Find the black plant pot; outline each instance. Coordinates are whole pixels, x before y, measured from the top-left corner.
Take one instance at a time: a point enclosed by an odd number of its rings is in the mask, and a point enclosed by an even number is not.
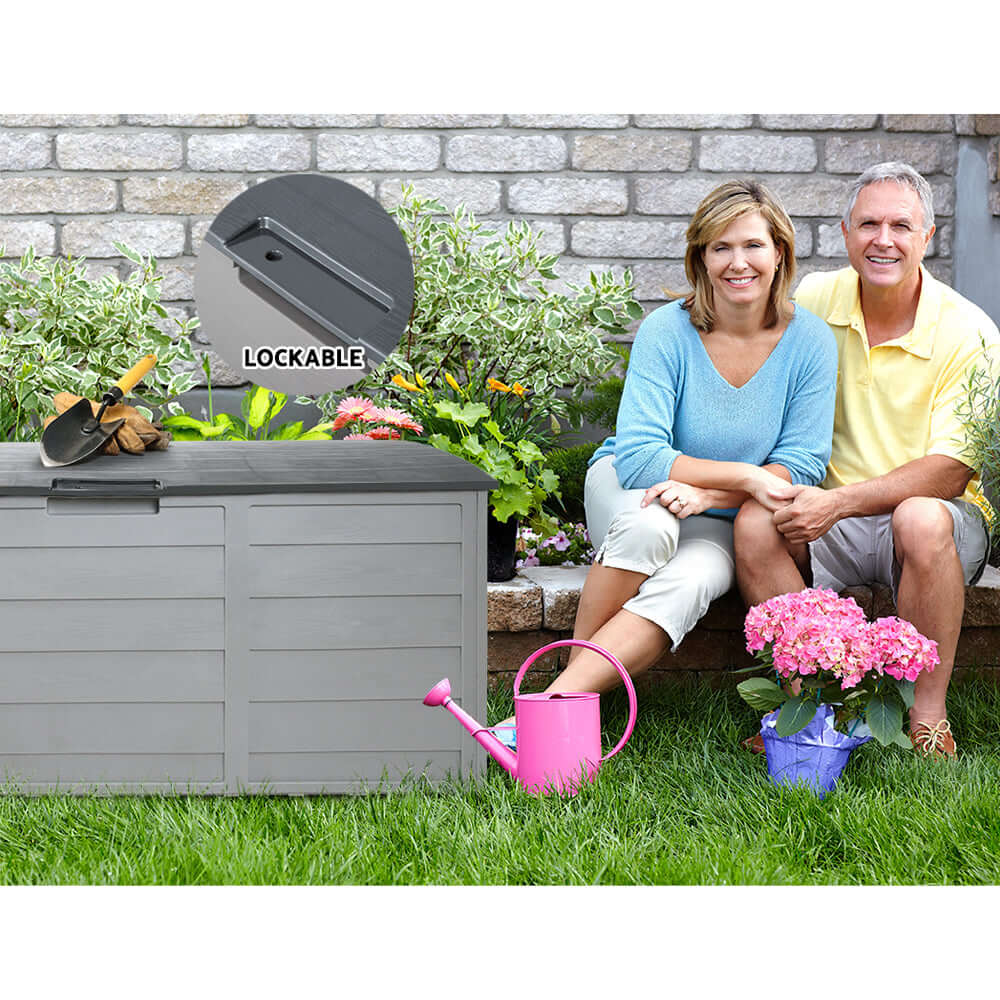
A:
[[[516,550],[516,542],[518,523],[517,518],[510,516],[506,522],[500,522],[490,513],[488,519],[487,542],[487,580],[491,582],[500,582],[512,579],[515,574]]]

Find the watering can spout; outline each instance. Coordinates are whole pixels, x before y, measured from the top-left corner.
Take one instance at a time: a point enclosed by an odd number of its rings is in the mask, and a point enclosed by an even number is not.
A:
[[[517,755],[505,746],[487,729],[474,719],[451,699],[450,684],[447,678],[437,683],[423,699],[423,704],[429,706],[441,706],[451,713],[469,732],[476,741],[507,771],[516,777],[517,773]]]

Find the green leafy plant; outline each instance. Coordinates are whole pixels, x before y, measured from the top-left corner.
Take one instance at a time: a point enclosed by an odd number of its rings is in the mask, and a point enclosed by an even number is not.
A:
[[[624,386],[624,377],[631,351],[623,343],[610,345],[622,361],[622,374],[614,374],[595,385],[589,397],[581,402],[581,412],[584,419],[612,433],[615,429],[618,411]]]
[[[533,392],[516,381],[510,386],[492,377],[484,377],[469,364],[465,372],[459,372],[460,380],[449,371],[424,378],[419,372],[412,375],[412,381],[401,373],[396,373],[382,392],[383,396],[404,407],[412,405],[412,394],[427,391],[436,399],[448,399],[466,404],[475,402],[485,407],[485,416],[494,422],[505,436],[511,439],[531,441],[542,449],[550,448],[557,430],[551,422],[543,419],[533,409]],[[436,430],[448,431],[447,419],[426,412],[428,434]]]
[[[199,420],[188,414],[175,415],[162,420],[163,426],[171,431],[175,439],[183,441],[214,440],[242,441],[315,440],[331,440],[330,423],[320,423],[306,430],[303,421],[288,422],[275,427],[270,426],[289,400],[286,394],[269,390],[262,386],[251,386],[244,395],[241,405],[241,418],[225,413],[215,414],[210,411],[208,420]]]
[[[540,534],[525,525],[519,529],[516,544],[516,551],[520,554],[515,568],[539,566],[588,565],[592,563],[595,552],[586,527],[583,523],[564,522],[558,524],[558,530],[553,534]]]
[[[585,520],[584,499],[585,480],[590,459],[599,446],[598,442],[588,442],[567,448],[558,448],[545,453],[546,464],[558,475],[560,482],[560,497],[561,516],[580,521]],[[560,513],[550,508],[551,512],[558,515]]]
[[[197,325],[197,319],[176,320],[177,329],[169,334],[159,327],[168,314],[159,303],[161,277],[156,274],[156,260],[117,242],[114,247],[135,266],[124,282],[110,274],[94,280],[87,277],[85,261],[37,256],[30,247],[20,259],[0,261],[0,440],[36,440],[41,434],[43,418],[56,411],[51,397],[62,390],[91,398],[98,397],[145,354],[157,354],[158,366],[144,379],[142,395],[135,395],[139,411],[150,420],[155,408],[166,414],[180,411],[176,397],[196,384],[193,373],[174,370],[177,362],[194,362],[189,335]]]
[[[972,368],[967,376],[964,395],[956,409],[965,429],[968,464],[978,471],[986,501],[980,504],[988,521],[995,545],[1000,545],[1000,362],[994,361],[992,365],[987,362]]]
[[[525,437],[518,439],[508,436],[484,401],[474,398],[474,384],[461,385],[449,372],[444,374],[442,387],[420,376],[419,382],[411,382],[397,373],[392,384],[406,391],[406,407],[420,425],[422,432],[416,439],[453,454],[479,467],[501,483],[490,495],[492,516],[504,523],[512,516],[528,520],[542,530],[557,530],[554,520],[543,512],[542,503],[551,495],[558,496],[559,477],[547,466],[542,452],[536,443]],[[517,396],[517,387],[500,383],[490,391],[496,394]]]
[[[448,372],[461,381],[469,378],[484,384],[491,378],[507,386],[522,385],[532,393],[526,407],[537,431],[555,417],[579,425],[578,403],[585,390],[601,380],[619,356],[602,338],[626,333],[625,325],[641,318],[643,309],[633,297],[634,283],[628,270],[620,283],[611,273],[592,274],[584,286],[569,285],[569,295],[554,289],[550,283],[558,277],[554,269],[559,256],[539,252],[540,235],[527,223],[512,222],[498,235],[461,206],[450,215],[441,203],[416,196],[408,186],[399,205],[392,210],[413,257],[415,293],[413,313],[398,350],[353,389],[378,398],[387,388],[393,375],[401,373],[413,383],[418,375],[435,382]],[[340,395],[331,393],[316,402],[327,417],[334,411]]]

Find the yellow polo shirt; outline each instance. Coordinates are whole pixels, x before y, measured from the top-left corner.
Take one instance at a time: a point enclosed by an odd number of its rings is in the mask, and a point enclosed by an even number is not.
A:
[[[1000,331],[984,312],[921,267],[921,291],[913,329],[901,337],[869,349],[860,296],[859,275],[850,267],[835,271],[806,275],[794,296],[796,302],[825,320],[834,332],[839,351],[838,382],[831,457],[823,487],[832,488],[881,476],[912,460],[938,453],[967,463],[964,430],[954,408],[965,395],[964,388],[970,367],[983,361],[983,340],[989,345],[992,356],[1000,342]],[[961,498],[976,503],[979,482],[974,478]]]

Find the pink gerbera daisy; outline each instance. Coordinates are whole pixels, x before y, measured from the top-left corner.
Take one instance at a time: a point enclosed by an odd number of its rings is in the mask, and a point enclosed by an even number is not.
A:
[[[338,405],[335,411],[338,416],[346,416],[348,420],[365,419],[366,415],[375,408],[374,403],[369,399],[362,397],[345,397]]]
[[[423,429],[422,425],[414,421],[410,415],[400,409],[392,407],[381,407],[375,411],[381,421],[394,427],[413,431],[416,433],[422,433]]]
[[[370,430],[363,436],[373,440],[378,440],[399,439],[401,436],[398,430],[385,426],[379,426]]]

